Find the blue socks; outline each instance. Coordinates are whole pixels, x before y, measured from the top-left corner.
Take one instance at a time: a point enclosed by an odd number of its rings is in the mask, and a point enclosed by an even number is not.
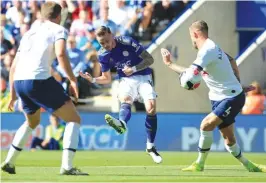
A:
[[[157,115],[152,116],[148,115],[147,114],[145,124],[148,141],[151,143],[155,143],[154,142],[156,136],[157,128]]]
[[[131,116],[131,104],[126,103],[122,103],[120,109],[119,116],[119,120],[121,120],[125,122],[126,123],[130,120]]]
[[[157,115],[152,116],[147,114],[145,124],[146,130],[148,141],[148,142],[153,144],[155,140],[157,129]],[[127,103],[122,103],[120,109],[119,116],[119,120],[124,121],[126,123],[130,120],[131,116],[131,105]]]

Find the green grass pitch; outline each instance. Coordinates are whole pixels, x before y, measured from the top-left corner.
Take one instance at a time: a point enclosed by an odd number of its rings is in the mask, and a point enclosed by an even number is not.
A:
[[[232,157],[229,153],[217,153],[211,152],[208,158],[206,167],[204,172],[182,172],[181,168],[185,167],[193,162],[197,156],[197,152],[161,152],[163,159],[163,163],[158,165],[153,163],[150,157],[145,152],[133,151],[80,151],[76,153],[74,165],[89,173],[89,176],[59,176],[59,169],[61,162],[61,151],[39,151],[33,152],[25,151],[20,154],[17,160],[16,170],[17,174],[15,175],[11,175],[1,172],[1,181],[4,182],[266,182],[266,173],[249,173],[241,166],[239,162]],[[246,157],[254,162],[266,165],[266,153],[244,153]],[[1,158],[3,161],[7,153],[6,151],[1,151]]]

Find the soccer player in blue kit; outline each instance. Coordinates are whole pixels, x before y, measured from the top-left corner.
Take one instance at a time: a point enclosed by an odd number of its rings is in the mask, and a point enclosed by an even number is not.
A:
[[[106,113],[105,119],[108,124],[115,129],[118,133],[123,134],[126,130],[127,123],[131,117],[131,108],[132,104],[135,100],[142,99],[144,102],[147,114],[145,124],[147,135],[147,144],[146,151],[152,158],[155,163],[161,163],[162,159],[156,149],[154,144],[157,128],[156,101],[156,94],[153,87],[153,83],[149,66],[153,64],[154,60],[152,56],[137,42],[130,37],[122,36],[114,37],[112,33],[108,27],[102,26],[96,32],[97,39],[102,47],[99,51],[99,60],[103,74],[100,77],[94,78],[87,73],[80,73],[80,76],[92,83],[103,84],[111,83],[111,74],[110,69],[115,66],[120,80],[119,84],[118,97],[121,103],[119,115],[119,120]]]

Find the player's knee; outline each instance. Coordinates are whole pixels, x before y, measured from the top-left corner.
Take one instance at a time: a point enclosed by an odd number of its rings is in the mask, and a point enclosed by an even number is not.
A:
[[[214,130],[216,126],[212,121],[213,120],[211,120],[207,118],[203,120],[201,124],[200,129],[203,131],[210,131]]]
[[[129,96],[125,96],[121,97],[118,98],[120,98],[120,102],[123,103],[125,103],[132,104],[133,102],[132,98]]]
[[[73,115],[72,117],[73,118],[67,121],[68,122],[74,122],[80,124],[81,124],[81,118],[79,114],[75,114],[77,115]]]
[[[27,122],[30,128],[35,129],[40,123],[40,118],[35,118],[33,119],[27,120]]]
[[[155,107],[153,107],[146,110],[147,115],[148,115],[152,116],[156,114],[156,111]]]
[[[76,123],[80,124],[81,123],[81,119],[80,115],[77,115],[75,121]]]
[[[156,114],[156,108],[155,104],[151,102],[146,108],[146,112],[147,114],[152,116]]]

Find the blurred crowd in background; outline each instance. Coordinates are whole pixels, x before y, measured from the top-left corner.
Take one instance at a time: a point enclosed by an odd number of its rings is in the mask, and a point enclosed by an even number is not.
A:
[[[61,23],[69,32],[69,36],[67,40],[67,49],[71,65],[78,80],[80,93],[80,98],[84,99],[102,94],[105,88],[109,89],[112,85],[104,85],[90,84],[78,75],[79,71],[87,72],[96,77],[101,74],[100,66],[97,57],[97,51],[101,48],[96,39],[95,30],[102,25],[110,27],[114,35],[121,35],[130,36],[139,41],[144,45],[149,43],[156,35],[167,27],[172,21],[178,17],[191,2],[188,0],[179,1],[167,0],[109,0],[79,1],[65,0],[54,0],[62,6],[62,19]],[[8,90],[9,71],[21,38],[30,27],[35,20],[40,18],[40,10],[41,4],[46,1],[26,0],[24,1],[12,0],[1,1],[1,95],[1,112],[7,112],[7,103],[9,99],[9,88]],[[62,84],[67,91],[68,85],[66,75],[55,59],[52,69],[52,73],[56,80]],[[257,84],[258,91],[249,94],[248,102],[256,100],[260,108],[259,113],[263,113],[265,103],[266,103],[265,97],[260,90]],[[258,110],[254,112],[247,103],[244,109],[246,114],[250,113],[258,113]],[[16,110],[22,110],[18,102],[16,106]],[[262,97],[251,97],[260,95]],[[111,95],[107,91],[106,95]]]
[[[96,39],[95,31],[100,25],[109,26],[114,35],[121,35],[130,36],[144,44],[150,42],[155,35],[161,31],[174,19],[181,13],[189,2],[187,0],[181,1],[177,1],[165,0],[161,1],[155,0],[148,1],[138,0],[106,0],[84,1],[80,0],[76,1],[68,0],[54,0],[62,6],[62,19],[61,23],[69,32],[69,36],[67,42],[68,54],[74,74],[77,76],[79,85],[81,99],[101,94],[99,89],[112,86],[111,85],[103,86],[95,84],[90,84],[78,76],[78,71],[88,72],[95,77],[100,76],[100,68],[97,57],[97,51],[101,48]],[[40,19],[40,12],[41,4],[46,1],[40,0],[28,0],[24,1],[12,0],[1,1],[1,82],[2,102],[1,107],[3,112],[7,110],[6,105],[9,96],[8,87],[9,71],[21,38],[36,19]],[[55,59],[52,69],[53,76],[67,89],[68,85],[66,75]]]

